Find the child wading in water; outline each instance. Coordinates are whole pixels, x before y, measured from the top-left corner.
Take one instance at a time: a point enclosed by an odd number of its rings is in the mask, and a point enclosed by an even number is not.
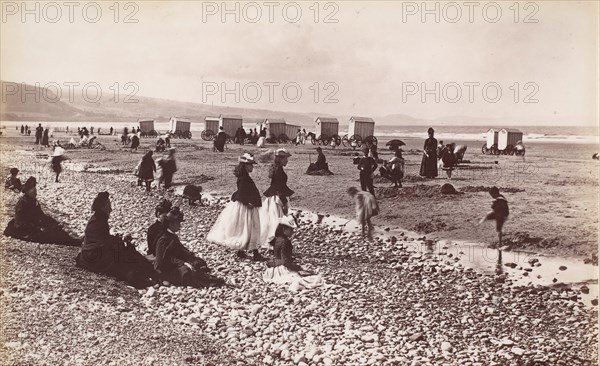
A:
[[[354,187],[349,187],[347,192],[355,201],[356,213],[357,217],[356,220],[361,224],[361,234],[364,238],[366,230],[366,234],[367,238],[372,239],[372,232],[373,226],[370,219],[379,213],[379,207],[376,198],[371,193],[364,191],[360,191]]]
[[[502,248],[502,229],[505,222],[509,215],[509,210],[508,203],[505,197],[499,193],[499,189],[495,186],[490,189],[489,193],[493,199],[492,207],[492,211],[490,212],[479,221],[478,225],[482,224],[485,220],[496,220],[496,230],[498,234],[498,248]]]

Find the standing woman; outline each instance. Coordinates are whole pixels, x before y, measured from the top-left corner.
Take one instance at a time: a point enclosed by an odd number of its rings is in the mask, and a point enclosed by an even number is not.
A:
[[[214,141],[214,146],[215,150],[219,152],[223,152],[226,143],[227,137],[226,133],[224,131],[222,125],[220,128],[219,126],[219,131]]]
[[[288,163],[288,159],[291,155],[283,147],[275,152],[274,162],[270,168],[269,175],[271,181],[271,185],[264,193],[266,198],[263,202],[260,211],[261,233],[261,245],[269,247],[271,241],[275,236],[275,232],[279,223],[279,219],[288,213],[288,198],[295,193],[287,185],[288,177],[283,168]]]
[[[175,157],[175,148],[170,148],[167,154],[164,158],[159,161],[159,165],[161,166],[162,174],[161,179],[163,182],[165,191],[171,187],[174,174],[177,170],[177,167]]]
[[[241,258],[247,258],[245,251],[253,250],[253,260],[258,261],[264,260],[258,250],[261,230],[259,209],[261,206],[261,199],[260,194],[254,182],[249,174],[253,171],[253,167],[256,163],[253,156],[248,153],[244,153],[239,159],[239,165],[234,169],[234,174],[237,178],[237,191],[232,194],[231,201],[225,207],[208,234],[206,238],[208,241],[222,245],[232,249],[237,250],[237,256]]]
[[[154,179],[154,172],[156,172],[156,165],[153,159],[153,153],[150,149],[142,158],[139,167],[139,171],[138,175],[138,179],[145,182],[146,190],[148,193],[151,189],[151,184]]]
[[[45,147],[49,147],[49,129],[50,128],[46,127],[43,132],[42,142],[41,145]]]
[[[437,141],[434,137],[434,129],[430,127],[428,131],[429,138],[425,140],[424,147],[424,152],[420,169],[420,175],[429,178],[433,178],[437,177],[437,145],[438,145]]]
[[[261,129],[258,140],[256,145],[260,148],[264,147],[265,142],[266,138],[267,130],[268,129],[265,128]]]

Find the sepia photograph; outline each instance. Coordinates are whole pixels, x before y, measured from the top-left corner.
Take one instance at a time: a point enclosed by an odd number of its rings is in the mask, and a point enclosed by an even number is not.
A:
[[[220,1],[116,0],[76,1],[0,0],[0,171],[5,180],[0,199],[0,365],[147,366],[153,365],[252,366],[598,365],[600,114],[600,4],[599,0],[396,1],[374,0]]]

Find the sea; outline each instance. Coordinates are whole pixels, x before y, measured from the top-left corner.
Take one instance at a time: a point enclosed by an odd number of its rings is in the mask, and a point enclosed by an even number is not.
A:
[[[539,125],[529,126],[466,126],[448,125],[438,126],[434,125],[435,135],[438,140],[451,141],[484,141],[488,129],[493,128],[497,129],[508,128],[520,130],[523,134],[523,143],[557,143],[580,144],[600,144],[599,130],[598,126],[543,126]],[[374,136],[381,139],[422,139],[427,138],[427,130],[429,126],[404,126],[376,125]],[[95,129],[108,130],[111,126],[119,132],[125,127],[137,127],[135,123],[119,122],[99,122],[95,123],[85,122],[70,122],[41,122],[44,127],[65,129],[67,127],[72,130],[85,126],[89,129],[92,125]],[[39,122],[7,121],[0,121],[1,129],[12,129],[23,124],[27,124],[32,127],[36,127]],[[192,123],[191,128],[193,138],[198,137],[204,129],[204,122]],[[169,124],[165,122],[155,122],[155,129],[161,133],[169,130]],[[347,132],[347,126],[340,126],[339,135],[343,137]],[[256,127],[254,123],[242,125],[246,130]],[[308,132],[314,132],[314,128],[310,126],[301,126]]]

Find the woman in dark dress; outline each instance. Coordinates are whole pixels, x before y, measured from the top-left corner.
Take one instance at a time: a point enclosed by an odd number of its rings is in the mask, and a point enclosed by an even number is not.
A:
[[[269,244],[275,235],[279,219],[288,213],[288,198],[295,193],[287,185],[288,177],[283,168],[288,162],[288,158],[292,155],[282,148],[275,151],[275,160],[270,168],[269,175],[271,179],[271,185],[264,193],[266,199],[264,199],[260,210],[261,232],[261,244],[268,248]]]
[[[424,151],[422,161],[420,168],[420,175],[429,178],[433,178],[437,177],[438,173],[437,164],[437,147],[438,143],[434,136],[434,129],[430,127],[428,131],[429,138],[425,140],[424,147]]]
[[[227,136],[223,129],[223,127],[221,126],[217,135],[214,142],[214,147],[217,151],[222,152],[224,151],[225,143],[226,145]]]
[[[163,182],[165,190],[170,188],[172,184],[174,174],[177,170],[177,166],[175,156],[175,148],[170,148],[166,156],[159,161],[160,166],[162,171],[162,175],[160,180]]]
[[[131,136],[131,150],[133,153],[134,149],[136,151],[140,144],[140,141],[138,136],[134,134],[134,135]]]
[[[156,221],[148,228],[147,235],[147,255],[155,256],[156,252],[156,241],[160,236],[164,230],[164,219],[166,215],[172,208],[172,203],[168,200],[164,199],[156,206],[155,211]]]
[[[37,199],[37,180],[33,177],[29,177],[22,187],[23,196],[21,196],[16,205],[14,219],[10,220],[4,232],[4,235],[26,241],[44,244],[57,244],[62,245],[77,246],[81,245],[81,240],[77,238],[73,238],[69,233],[64,230],[59,222],[48,216],[43,212]]]
[[[225,284],[224,280],[208,274],[209,270],[206,262],[202,259],[197,257],[185,247],[183,245],[176,234],[180,229],[183,218],[183,214],[178,207],[173,207],[164,217],[164,228],[156,242],[156,258],[154,267],[161,278],[175,285],[197,287],[195,288],[220,286]]]
[[[158,277],[151,264],[144,256],[140,254],[126,238],[110,235],[110,231],[108,221],[112,208],[108,192],[99,192],[92,205],[93,214],[86,227],[84,241],[80,251],[76,258],[76,266],[97,273],[108,275],[124,281],[137,288],[149,287],[157,282]]]
[[[45,147],[49,147],[49,129],[48,127],[44,129],[42,139],[41,145]]]
[[[148,193],[151,189],[151,184],[154,179],[154,172],[156,172],[156,165],[152,157],[153,153],[150,149],[143,157],[140,163],[139,168],[138,175],[138,179],[145,182],[146,190]]]
[[[293,256],[293,248],[291,240],[294,230],[297,226],[295,220],[292,216],[284,216],[278,220],[276,232],[275,236],[271,243],[273,246],[274,259],[267,262],[267,268],[263,274],[263,281],[268,283],[285,284],[289,284],[290,291],[297,291],[301,289],[309,289],[325,285],[321,276],[307,271],[304,271],[301,266],[294,261]]]
[[[239,158],[239,165],[234,169],[234,174],[237,178],[237,191],[232,194],[231,201],[225,207],[217,219],[206,238],[208,241],[222,245],[231,249],[237,250],[237,256],[241,258],[246,258],[246,251],[253,251],[253,260],[258,261],[264,260],[258,250],[260,242],[260,235],[261,227],[259,210],[262,204],[260,194],[254,182],[249,174],[253,171],[253,167],[256,163],[253,156],[248,153],[246,153]]]

